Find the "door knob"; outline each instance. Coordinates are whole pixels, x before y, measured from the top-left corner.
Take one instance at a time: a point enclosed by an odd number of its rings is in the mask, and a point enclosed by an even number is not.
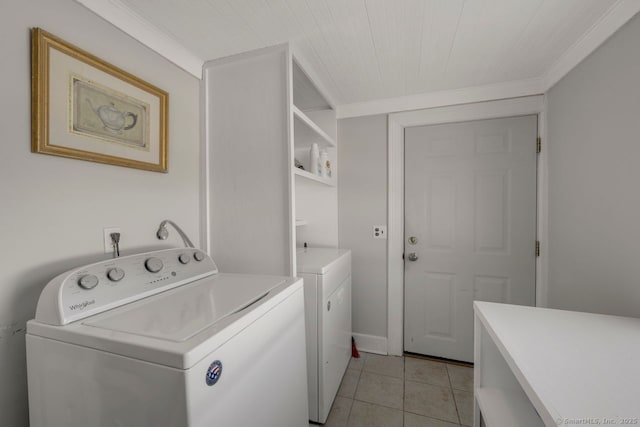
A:
[[[418,260],[418,255],[414,252],[408,254],[408,258],[410,261],[414,261]]]

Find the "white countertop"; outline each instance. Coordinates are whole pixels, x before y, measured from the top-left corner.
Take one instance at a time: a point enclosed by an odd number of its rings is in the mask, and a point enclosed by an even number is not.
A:
[[[608,419],[611,425],[623,425],[623,419],[628,419],[627,425],[640,425],[640,319],[484,302],[474,302],[476,314],[493,339],[540,416],[546,425],[605,424]]]

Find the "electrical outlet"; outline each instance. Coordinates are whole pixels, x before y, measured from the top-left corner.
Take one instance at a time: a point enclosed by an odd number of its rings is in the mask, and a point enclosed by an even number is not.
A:
[[[387,239],[387,226],[385,225],[375,225],[377,226],[373,226],[373,238],[376,239]]]
[[[118,227],[109,227],[104,229],[103,233],[104,237],[104,253],[113,253],[114,250],[111,235],[111,233],[120,233],[120,228]]]

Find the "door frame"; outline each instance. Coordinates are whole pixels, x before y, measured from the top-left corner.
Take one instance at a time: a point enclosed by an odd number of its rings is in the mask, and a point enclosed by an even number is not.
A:
[[[451,123],[529,115],[538,115],[538,136],[546,142],[546,95],[536,95],[524,97],[389,114],[388,119],[388,176],[387,209],[388,234],[387,247],[387,310],[388,320],[387,343],[387,353],[391,355],[402,355],[404,348],[403,344],[404,324],[404,261],[402,256],[404,251],[404,129],[408,127]],[[536,306],[544,308],[547,304],[548,253],[545,249],[548,235],[548,183],[547,150],[544,146],[538,157],[537,170],[537,235],[540,242],[540,255],[536,260]]]

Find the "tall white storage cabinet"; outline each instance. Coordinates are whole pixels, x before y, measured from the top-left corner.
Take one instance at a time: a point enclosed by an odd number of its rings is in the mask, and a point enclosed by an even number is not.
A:
[[[204,126],[203,165],[204,207],[202,240],[206,242],[208,251],[217,261],[220,271],[234,273],[296,275],[296,225],[300,231],[300,246],[303,240],[313,246],[337,246],[337,168],[336,115],[333,107],[295,60],[289,45],[285,44],[207,62],[203,74],[203,122]],[[309,149],[314,142],[328,151],[332,166],[332,178],[321,178],[309,172]],[[303,164],[305,171],[294,167],[294,158]]]
[[[325,423],[351,356],[351,338],[352,334],[351,323],[351,250],[324,248],[308,248],[298,250],[297,259],[299,276],[304,279],[305,310],[307,346],[307,364],[309,395],[309,406],[310,420]]]

